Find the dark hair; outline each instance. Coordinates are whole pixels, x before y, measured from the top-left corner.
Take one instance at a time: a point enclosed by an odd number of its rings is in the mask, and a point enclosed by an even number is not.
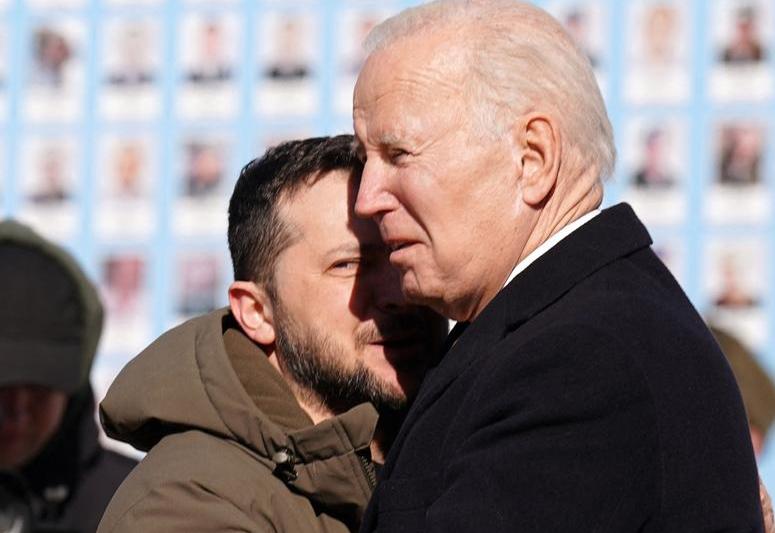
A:
[[[352,148],[353,135],[340,135],[332,137],[320,137],[285,142],[267,150],[263,156],[248,163],[241,171],[229,203],[228,240],[235,280],[254,281],[271,285],[273,269],[277,257],[289,243],[290,237],[287,227],[278,215],[279,200],[290,197],[301,185],[311,185],[322,175],[335,170],[348,170],[359,173],[362,167]]]

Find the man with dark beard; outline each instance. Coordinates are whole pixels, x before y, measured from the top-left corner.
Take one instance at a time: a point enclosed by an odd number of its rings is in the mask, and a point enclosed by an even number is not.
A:
[[[354,217],[353,206],[361,167],[350,151],[351,136],[290,141],[275,148],[243,168],[229,206],[229,244],[236,278],[229,290],[229,308],[190,321],[163,335],[121,371],[100,408],[106,433],[150,452],[115,495],[98,531],[241,531],[336,532],[357,529],[375,481],[373,461],[383,454],[392,432],[383,423],[401,413],[420,384],[427,362],[446,334],[446,321],[425,309],[406,304],[375,223]]]

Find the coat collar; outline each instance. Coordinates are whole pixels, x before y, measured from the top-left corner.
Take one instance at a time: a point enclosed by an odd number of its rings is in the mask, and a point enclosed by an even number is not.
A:
[[[385,469],[385,476],[389,473],[407,432],[416,420],[467,367],[486,354],[489,348],[561,297],[589,275],[617,259],[649,246],[652,242],[650,236],[629,205],[623,203],[604,210],[597,216],[582,226],[545,253],[501,290],[474,321],[466,327],[455,343],[448,343],[448,350],[426,376],[425,380],[389,455]]]
[[[344,413],[315,425],[301,409],[287,384],[259,348],[239,330],[227,309],[222,309],[183,324],[166,333],[124,368],[112,385],[100,409],[107,434],[147,451],[167,435],[192,430],[205,432],[221,440],[238,443],[256,462],[282,480],[292,491],[308,498],[317,510],[341,520],[353,528],[366,507],[373,481],[366,459],[377,421],[377,411],[369,404],[361,404]]]

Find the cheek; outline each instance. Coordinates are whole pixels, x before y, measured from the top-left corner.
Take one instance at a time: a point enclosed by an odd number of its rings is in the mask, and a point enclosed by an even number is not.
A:
[[[66,399],[55,398],[47,402],[41,402],[33,416],[35,431],[36,440],[44,442],[56,432],[60,424],[66,404]]]
[[[297,321],[309,324],[329,335],[335,337],[348,346],[352,345],[352,338],[361,320],[357,317],[364,315],[366,306],[363,295],[359,295],[358,282],[354,282],[351,278],[321,278],[315,283],[310,283],[302,293],[295,310]]]

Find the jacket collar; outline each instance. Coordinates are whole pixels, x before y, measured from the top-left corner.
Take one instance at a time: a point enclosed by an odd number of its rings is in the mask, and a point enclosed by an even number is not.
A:
[[[226,357],[218,364],[212,353],[206,354],[207,365],[219,364],[218,372],[211,372],[208,366],[202,369],[202,379],[211,400],[236,439],[246,444],[271,471],[295,492],[304,495],[323,511],[353,525],[359,523],[370,497],[374,483],[372,466],[368,460],[369,448],[377,423],[377,411],[369,404],[361,404],[336,417],[314,424],[301,408],[287,384],[277,371],[268,361],[263,351],[241,332],[229,313],[223,313],[220,323]],[[242,386],[234,387],[236,380]]]
[[[447,343],[448,350],[427,375],[390,453],[386,466],[386,476],[408,429],[426,409],[467,367],[486,354],[489,348],[554,302],[591,274],[617,259],[649,246],[652,242],[650,236],[629,205],[623,203],[604,210],[597,216],[576,230],[540,257],[502,289],[473,322],[465,328],[454,343]]]

